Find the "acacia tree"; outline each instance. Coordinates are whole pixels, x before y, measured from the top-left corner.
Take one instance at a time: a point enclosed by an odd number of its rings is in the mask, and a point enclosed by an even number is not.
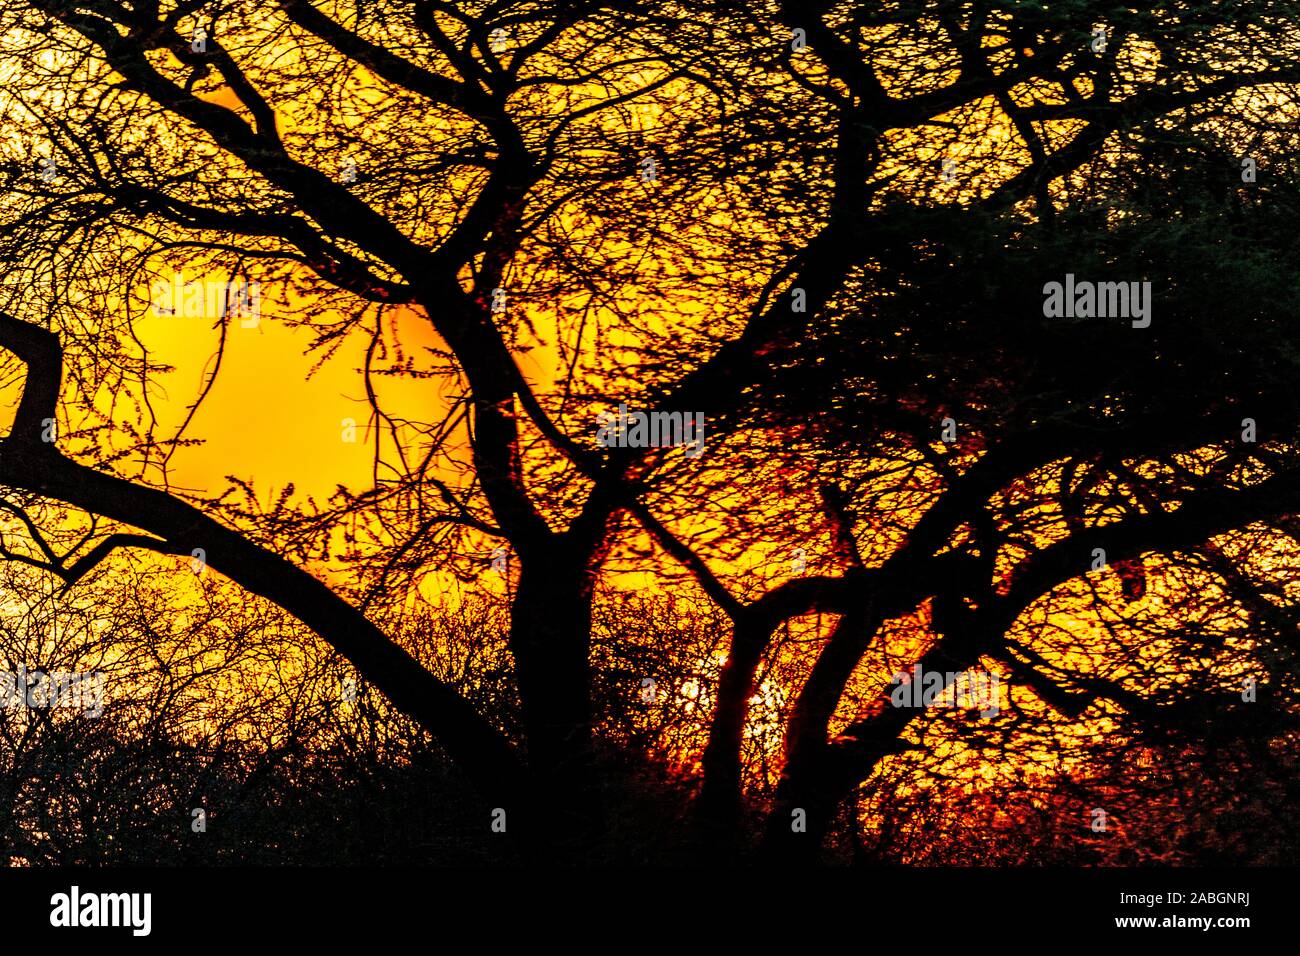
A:
[[[150,532],[115,534],[80,556],[50,556],[50,567],[70,580],[118,546],[187,554],[202,547],[208,565],[291,611],[339,650],[379,689],[433,732],[493,804],[528,813],[547,793],[581,794],[590,741],[587,645],[591,583],[619,491],[605,491],[565,530],[555,530],[524,477],[523,417],[557,450],[591,470],[593,457],[554,423],[510,352],[515,331],[498,326],[492,310],[519,245],[594,181],[626,179],[640,157],[631,129],[606,134],[598,121],[634,98],[654,94],[685,73],[656,47],[669,18],[579,2],[542,17],[523,7],[468,11],[433,3],[387,5],[350,25],[307,3],[285,3],[268,19],[253,5],[29,4],[8,14],[11,120],[21,152],[39,137],[53,154],[17,156],[10,165],[11,215],[5,231],[16,281],[44,275],[60,293],[50,302],[26,302],[28,315],[60,310],[59,333],[11,315],[3,320],[5,347],[27,366],[23,396],[8,441],[6,482]],[[167,463],[180,435],[158,438],[147,420],[131,450],[145,461],[135,480],[74,462],[50,443],[66,356],[60,343],[92,309],[100,325],[78,344],[92,369],[75,374],[84,406],[94,408],[96,392],[151,373],[147,361],[113,350],[130,332],[130,290],[117,289],[119,318],[108,302],[73,304],[74,288],[139,277],[151,259],[178,251],[237,269],[264,260],[324,293],[342,292],[354,302],[419,309],[440,337],[465,395],[443,421],[414,431],[429,440],[412,463],[399,452],[364,504],[412,519],[391,551],[415,568],[433,550],[439,526],[505,538],[519,559],[510,642],[518,673],[532,778],[524,782],[519,759],[505,738],[323,583],[282,555],[297,543],[239,532],[167,490]],[[364,131],[345,90],[292,133],[281,125],[321,88],[351,82],[368,90]],[[449,445],[462,452],[468,443],[472,475],[458,488],[437,473]],[[321,345],[365,325],[370,316],[354,308],[351,317],[319,334]],[[268,50],[288,48],[299,66],[285,74]],[[337,173],[345,159],[364,152],[360,178]],[[86,450],[105,462],[121,454],[104,440]],[[494,30],[512,37],[509,56],[497,56]],[[407,439],[376,405],[374,419]],[[402,143],[420,130],[429,130],[431,143]],[[545,111],[529,117],[529,100]],[[28,175],[57,167],[58,176]]]
[[[1261,445],[1197,471],[1177,456],[1226,440],[1249,405],[1275,401],[1273,438],[1286,438],[1283,392],[1252,381],[1251,350],[1213,399],[1185,387],[1176,409],[1089,376],[1051,377],[1119,353],[1135,376],[1181,370],[1180,389],[1206,372],[1183,362],[1174,327],[1065,334],[1044,330],[1039,284],[980,299],[979,324],[958,300],[927,301],[924,289],[948,280],[1007,233],[1006,217],[1065,233],[1062,211],[1079,200],[1119,197],[1134,171],[1159,169],[1137,148],[1217,122],[1227,130],[1269,132],[1268,92],[1300,81],[1291,4],[1247,3],[1229,24],[1208,5],[896,3],[878,5],[561,3],[233,3],[30,0],[2,14],[9,161],[3,240],[11,283],[47,280],[50,296],[23,295],[0,320],[0,344],[25,365],[22,399],[0,458],[3,485],[68,503],[124,527],[76,553],[42,555],[45,565],[71,582],[118,546],[186,555],[201,547],[211,567],[297,616],[438,739],[493,807],[512,808],[518,831],[586,844],[593,837],[591,608],[597,574],[654,550],[682,568],[734,626],[704,758],[701,815],[727,840],[741,807],[741,742],[756,673],[781,623],[818,611],[838,616],[795,696],[785,736],[785,769],[768,832],[772,848],[813,853],[842,798],[897,748],[915,713],[881,708],[831,732],[851,679],[892,620],[928,608],[926,669],[956,670],[993,657],[1053,692],[1007,635],[1039,597],[1086,572],[1095,546],[1113,561],[1186,548],[1290,509],[1296,481],[1276,447]],[[324,509],[271,516],[170,491],[167,463],[185,435],[160,435],[146,408],[131,430],[98,415],[104,393],[125,394],[157,372],[131,339],[142,286],[180,261],[294,287],[310,305],[285,305],[275,319],[311,328],[324,355],[351,336],[370,342],[362,377],[373,405],[374,487],[343,492]],[[510,647],[523,714],[523,751],[373,624],[367,610],[436,570],[471,575],[498,541],[512,556]],[[709,451],[597,447],[594,413],[621,402],[706,417]],[[737,556],[776,541],[822,554],[818,572],[754,591],[727,569]],[[427,419],[387,409],[372,382],[386,374],[451,384]],[[1061,532],[1012,533],[1001,509],[1027,486],[1062,510]],[[308,554],[325,552],[346,525],[355,584],[330,587],[308,569]],[[886,504],[866,473],[832,465],[844,448],[883,464],[912,500]],[[418,360],[401,323],[410,314],[429,324],[439,343]],[[1072,267],[1075,262],[1026,226],[1026,258]],[[1049,351],[1051,375],[1020,374],[1016,345]],[[1135,252],[1087,262],[1167,277]],[[960,441],[941,452],[940,418],[960,424]],[[1160,455],[1170,474],[1149,478],[1136,462]],[[970,252],[936,253],[968,229]],[[57,441],[48,424],[61,418],[79,425]],[[792,810],[808,814],[807,833],[789,828]]]
[[[803,810],[819,834],[845,795],[901,748],[917,713],[868,696],[856,717],[834,721],[865,654],[893,654],[893,671],[958,671],[992,659],[1067,712],[1110,697],[1134,711],[1171,722],[1186,709],[1160,710],[1143,681],[1052,680],[1062,669],[1033,647],[1044,638],[1025,613],[1068,582],[1082,577],[1101,548],[1125,582],[1119,594],[1086,596],[1097,617],[1145,591],[1143,554],[1176,552],[1264,518],[1284,518],[1293,507],[1294,479],[1286,447],[1295,426],[1283,321],[1295,293],[1289,279],[1273,277],[1277,230],[1290,190],[1278,146],[1288,139],[1273,102],[1236,97],[1236,90],[1295,78],[1285,51],[1293,24],[1280,9],[1229,26],[1202,19],[1207,10],[1162,8],[1153,13],[1068,7],[999,21],[997,10],[934,8],[935,20],[914,25],[879,10],[842,20],[840,32],[808,33],[823,60],[865,109],[860,123],[870,129],[904,107],[882,89],[881,76],[898,80],[896,49],[908,40],[967,78],[954,89],[995,103],[1015,131],[1026,161],[1008,177],[984,176],[979,197],[944,209],[910,191],[883,199],[857,234],[875,242],[863,268],[836,289],[811,337],[776,360],[794,422],[819,421],[847,449],[895,468],[892,483],[840,469],[824,503],[843,577],[780,587],[757,603],[836,611],[843,616],[813,664],[791,712],[786,738],[786,767],[766,839],[774,849],[809,854],[818,844],[790,827],[791,812]],[[1071,273],[1152,278],[1167,321],[1149,337],[1115,324],[1044,322],[1044,282]],[[735,813],[736,741],[758,663],[786,606],[733,648],[706,758],[706,797],[716,781],[724,818]],[[1268,152],[1279,189],[1242,202],[1241,154]],[[918,609],[928,618],[919,648],[891,647],[887,622]],[[1273,541],[1266,566],[1235,575],[1272,594],[1291,563]],[[1156,23],[1177,23],[1199,38],[1175,53],[1158,38]],[[1243,428],[1267,407],[1273,444],[1255,449]],[[1251,39],[1267,23],[1281,59],[1265,63]],[[1110,24],[1105,43],[1077,46],[1090,17]],[[941,418],[952,415],[965,435],[940,455]],[[760,388],[759,420],[781,406],[771,389]],[[856,44],[842,41],[851,26],[886,39]],[[1071,137],[1041,124],[1053,118],[1078,119]],[[1216,143],[1195,142],[1209,116],[1218,123]],[[1228,225],[1245,252],[1226,257],[1222,243]],[[1194,467],[1186,456],[1197,449],[1214,464]],[[1221,314],[1226,301],[1245,303],[1230,320]],[[951,155],[971,135],[959,125]],[[922,497],[898,508],[900,489]],[[945,85],[945,117],[958,105]],[[1172,612],[1165,623],[1174,633],[1183,620]],[[931,84],[903,70],[913,88]]]

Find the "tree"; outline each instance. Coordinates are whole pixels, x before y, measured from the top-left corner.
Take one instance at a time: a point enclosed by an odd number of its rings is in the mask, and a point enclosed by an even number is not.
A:
[[[22,400],[0,455],[0,482],[122,525],[79,553],[43,554],[42,563],[69,582],[119,546],[191,556],[298,617],[435,737],[517,832],[579,857],[600,837],[599,787],[594,779],[592,609],[598,576],[630,562],[673,561],[733,625],[705,754],[700,816],[727,845],[741,806],[741,745],[756,672],[780,625],[816,612],[837,616],[793,700],[767,843],[775,851],[812,855],[841,801],[899,745],[916,711],[881,708],[832,732],[852,678],[890,621],[922,613],[916,664],[949,673],[994,660],[1053,697],[1036,657],[1009,636],[1037,600],[1085,574],[1096,547],[1139,588],[1148,554],[1180,554],[1291,511],[1289,367],[1260,363],[1270,309],[1240,320],[1241,348],[1207,355],[1185,347],[1172,316],[1218,336],[1195,277],[1231,275],[1203,217],[1187,226],[1142,176],[1175,175],[1159,162],[1161,143],[1243,143],[1280,180],[1275,91],[1300,81],[1292,5],[1252,2],[1227,24],[1212,5],[949,3],[828,4],[415,2],[228,4],[32,0],[4,11],[7,197],[1,234],[10,282],[48,281],[50,296],[23,295],[0,321],[0,344],[25,366]],[[103,412],[106,395],[127,399],[156,371],[131,339],[149,287],[180,268],[285,290],[274,319],[310,328],[323,361],[347,337],[366,338],[374,487],[341,492],[316,512],[283,499],[275,516],[170,490],[167,462],[186,434],[158,435],[145,402],[133,423]],[[497,548],[511,569],[509,638],[522,712],[522,741],[514,741],[373,624],[374,608],[438,573],[473,576]],[[1150,328],[1052,327],[1042,313],[1040,276],[1078,264],[1152,282],[1159,310]],[[705,420],[708,452],[598,443],[597,414],[623,404]],[[819,572],[754,588],[727,565],[775,541],[817,553]],[[431,382],[428,418],[388,410],[374,383],[386,375]],[[1242,184],[1226,144],[1204,178],[1238,208]],[[333,588],[310,570],[309,554],[343,556],[353,577]],[[1263,406],[1273,424],[1251,448],[1224,445]],[[416,314],[438,341],[418,358],[403,318]],[[1243,286],[1278,293],[1254,256]],[[1242,235],[1266,236],[1267,217],[1251,213]],[[1059,529],[1049,530],[1032,509],[1060,509]],[[1187,458],[1219,444],[1223,454],[1200,467]],[[1094,372],[1116,363],[1131,391]],[[1020,272],[986,268],[1008,251]],[[240,316],[230,307],[218,317],[223,337]],[[940,440],[944,417],[958,429],[951,449]],[[845,448],[877,467],[851,468]],[[1092,684],[1088,700],[1121,690]]]

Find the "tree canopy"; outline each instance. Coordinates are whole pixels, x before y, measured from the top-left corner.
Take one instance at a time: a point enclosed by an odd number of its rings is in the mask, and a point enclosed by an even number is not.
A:
[[[1293,150],[1300,28],[1294,3],[781,2],[437,2],[433,0],[27,0],[0,11],[0,107],[3,111],[0,342],[15,412],[0,450],[4,554],[69,596],[105,575],[131,590],[124,551],[171,570],[177,602],[206,570],[335,651],[380,698],[430,736],[476,792],[475,828],[503,815],[522,852],[588,859],[618,831],[611,769],[636,745],[667,752],[687,776],[699,851],[817,858],[832,831],[860,832],[867,797],[892,824],[915,809],[915,773],[937,780],[1088,766],[1097,741],[1192,767],[1208,741],[1289,741],[1295,705],[1297,438],[1294,215],[1300,202]],[[255,455],[189,483],[204,438],[267,414],[292,433],[306,406],[219,407],[227,351],[262,348],[264,367],[344,381],[360,412],[309,438],[301,475],[260,475]],[[1010,695],[996,713],[893,703],[898,674],[954,674],[989,673]],[[413,644],[430,624],[481,599],[503,607],[498,631],[473,639],[491,667],[466,681],[450,671],[457,652]],[[699,627],[659,622],[626,598],[635,588],[689,603]],[[160,356],[180,339],[211,353],[181,380]],[[647,431],[600,432],[616,414],[646,416]],[[365,466],[339,475],[357,444]]]

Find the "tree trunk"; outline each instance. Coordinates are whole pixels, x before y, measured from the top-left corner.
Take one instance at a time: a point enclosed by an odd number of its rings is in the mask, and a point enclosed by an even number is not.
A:
[[[761,854],[767,861],[792,865],[812,865],[818,862],[822,845],[833,821],[840,801],[846,797],[850,789],[833,786],[819,767],[829,755],[824,751],[809,759],[813,766],[801,766],[784,776],[778,788],[776,803],[768,816],[761,844]]]
[[[561,860],[579,862],[594,851],[604,833],[594,780],[589,649],[591,625],[591,581],[581,556],[566,553],[557,543],[554,555],[541,555],[522,561],[512,608],[510,646],[515,662],[526,737],[532,789],[549,843]]]
[[[739,619],[734,630],[731,650],[720,674],[717,701],[703,758],[703,784],[696,804],[697,824],[704,847],[725,857],[734,854],[739,848],[743,801],[741,756],[745,723],[754,679],[770,630],[770,624],[747,617]]]

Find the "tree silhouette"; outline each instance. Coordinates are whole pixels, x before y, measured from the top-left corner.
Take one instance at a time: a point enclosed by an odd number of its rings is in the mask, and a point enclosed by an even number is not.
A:
[[[713,694],[698,807],[705,834],[725,849],[740,835],[745,730],[760,668],[788,623],[831,614],[788,692],[782,773],[765,831],[768,851],[813,857],[840,807],[932,714],[888,704],[893,673],[991,668],[1076,716],[1103,701],[1167,722],[1248,674],[1221,668],[1217,685],[1160,688],[1077,655],[1063,666],[1037,618],[1046,599],[1113,633],[1095,649],[1126,653],[1114,610],[1167,595],[1174,568],[1196,569],[1205,600],[1240,609],[1267,646],[1290,639],[1282,588],[1295,505],[1293,347],[1283,322],[1295,295],[1280,234],[1293,202],[1287,93],[1300,78],[1294,5],[1241,3],[1228,21],[1215,4],[827,3],[368,3],[31,0],[0,12],[7,155],[0,243],[13,296],[0,320],[0,343],[22,366],[22,397],[0,455],[0,485],[72,506],[120,526],[71,550],[25,550],[70,586],[118,547],[192,556],[299,619],[440,742],[493,808],[533,850],[581,860],[603,837],[593,612],[602,575],[647,568],[673,576],[729,619],[730,645]],[[263,318],[308,330],[321,363],[348,340],[363,340],[374,482],[308,509],[283,498],[268,516],[230,494],[210,499],[171,488],[169,465],[188,428],[164,435],[146,397],[157,370],[135,335],[153,284],[178,271],[282,290]],[[505,562],[521,734],[509,734],[382,630],[376,612],[429,581],[481,575],[493,554]],[[1150,284],[1151,323],[1045,315],[1045,284],[1067,276]],[[618,408],[704,417],[705,449],[600,446],[597,415]],[[428,384],[424,417],[385,406],[381,378]],[[1161,618],[1163,660],[1188,638],[1184,607]],[[313,556],[333,554],[349,567],[346,584],[314,572]],[[812,559],[792,575],[778,569],[794,546]],[[132,421],[105,410],[144,394]],[[1230,629],[1225,615],[1200,629],[1203,642]],[[768,572],[755,578],[737,567],[756,553]],[[1224,705],[1206,719],[1240,720],[1242,707]],[[223,344],[240,317],[229,310],[219,317]]]

